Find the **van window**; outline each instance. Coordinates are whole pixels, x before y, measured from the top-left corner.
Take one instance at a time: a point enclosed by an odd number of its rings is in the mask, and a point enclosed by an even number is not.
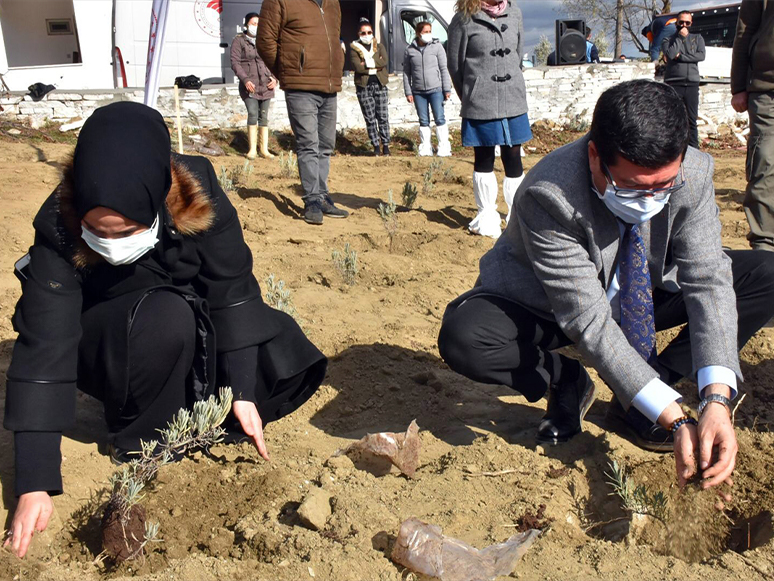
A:
[[[434,38],[436,38],[446,47],[448,37],[448,33],[442,23],[438,21],[434,15],[429,12],[424,12],[407,10],[401,12],[401,21],[404,34],[404,40],[406,44],[410,44],[414,39],[416,35],[415,28],[419,22],[426,21],[432,23],[432,33]]]

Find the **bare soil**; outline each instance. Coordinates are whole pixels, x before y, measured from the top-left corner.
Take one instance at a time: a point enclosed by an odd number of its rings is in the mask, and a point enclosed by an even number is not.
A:
[[[605,415],[611,394],[598,378],[600,396],[587,417],[584,432],[564,447],[545,448],[535,445],[534,432],[545,403],[530,404],[506,388],[480,385],[451,372],[439,358],[435,342],[446,303],[475,284],[479,257],[492,246],[492,240],[467,234],[466,225],[475,215],[471,184],[472,160],[468,151],[442,163],[431,191],[423,190],[423,176],[433,160],[412,156],[409,135],[391,159],[366,157],[362,148],[333,157],[330,182],[333,200],[353,213],[348,220],[328,220],[319,228],[302,222],[297,178],[282,178],[278,160],[256,160],[246,176],[244,158],[232,154],[212,159],[216,168],[236,169],[238,186],[231,195],[255,258],[254,273],[262,284],[270,273],[285,281],[308,336],[331,358],[328,376],[319,392],[295,414],[267,427],[266,436],[272,460],[264,463],[247,444],[218,447],[162,469],[144,502],[148,520],[159,520],[161,542],[151,545],[147,558],[115,567],[100,556],[100,525],[108,478],[115,468],[102,453],[105,435],[100,404],[79,395],[78,427],[67,434],[62,447],[65,494],[54,499],[56,512],[47,531],[36,536],[30,555],[22,561],[7,551],[0,552],[0,579],[137,579],[397,580],[411,577],[388,558],[401,521],[412,516],[443,527],[444,532],[480,548],[509,538],[523,525],[547,527],[510,577],[528,579],[754,579],[774,576],[771,514],[774,510],[772,458],[774,409],[772,329],[762,329],[742,351],[746,398],[735,414],[740,446],[732,499],[723,515],[714,510],[715,494],[692,487],[677,491],[672,456],[645,452],[607,429]],[[15,336],[9,321],[20,290],[10,266],[32,244],[32,217],[58,181],[59,166],[72,146],[31,136],[0,142],[0,264],[7,265],[0,273],[0,373],[7,369]],[[414,479],[386,470],[376,475],[333,453],[371,431],[403,432],[415,417],[421,429],[421,462]],[[718,151],[715,178],[726,246],[745,249],[747,225],[741,206],[744,184],[744,152]],[[604,475],[613,459],[626,466],[632,480],[669,496],[670,513],[666,523],[626,518]],[[376,208],[391,188],[398,203],[406,180],[421,189],[416,209],[399,213],[399,228],[391,248]],[[322,531],[302,527],[296,508],[316,486],[330,493],[331,515]],[[12,434],[0,431],[0,476],[6,528],[14,507]],[[354,285],[347,285],[331,263],[331,252],[348,244],[358,252],[359,272]],[[696,385],[685,380],[680,387],[689,405],[696,404]],[[524,162],[530,168],[540,157],[530,154]]]

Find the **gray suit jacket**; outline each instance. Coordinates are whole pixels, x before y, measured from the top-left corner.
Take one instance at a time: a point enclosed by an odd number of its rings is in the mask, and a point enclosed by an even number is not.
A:
[[[587,150],[588,136],[548,154],[526,176],[514,199],[513,218],[493,249],[481,258],[479,284],[470,294],[485,292],[510,298],[544,318],[556,321],[561,329],[612,388],[626,408],[634,397],[657,373],[632,349],[612,315],[606,292],[618,263],[619,231],[617,220],[592,190]],[[720,365],[732,369],[741,380],[737,347],[737,311],[730,261],[721,246],[719,211],[714,199],[713,174],[713,158],[690,147],[683,164],[687,185],[672,196],[663,211],[641,227],[653,286],[673,292],[682,289],[690,322],[693,373],[706,365]]]

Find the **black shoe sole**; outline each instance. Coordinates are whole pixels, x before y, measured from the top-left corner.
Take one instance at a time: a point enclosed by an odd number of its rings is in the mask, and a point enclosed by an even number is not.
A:
[[[541,444],[545,444],[556,445],[567,442],[582,431],[582,424],[591,406],[595,400],[596,386],[590,377],[586,380],[591,384],[591,388],[587,393],[584,399],[581,403],[580,418],[580,427],[573,433],[560,438],[542,437],[539,432],[536,436],[536,441]]]

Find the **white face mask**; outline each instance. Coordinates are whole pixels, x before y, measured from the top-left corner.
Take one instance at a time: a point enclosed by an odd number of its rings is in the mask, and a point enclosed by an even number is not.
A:
[[[604,194],[600,194],[598,190],[592,182],[592,189],[605,204],[608,209],[616,216],[625,222],[631,224],[640,224],[649,220],[660,212],[665,207],[669,200],[669,196],[662,200],[656,200],[652,197],[648,196],[637,198],[622,198],[616,195],[614,187],[608,183]]]
[[[257,36],[257,29],[258,29],[257,25],[248,25],[247,30],[248,34],[253,37]]]
[[[432,42],[433,38],[431,33],[426,33],[421,35],[421,40],[426,44],[428,44]]]
[[[360,42],[365,45],[369,45],[372,43],[373,39],[373,35],[365,35],[360,37]]]
[[[82,226],[82,238],[89,247],[100,255],[108,262],[113,265],[125,265],[133,262],[155,247],[158,242],[159,219],[157,215],[152,227],[140,233],[122,238],[108,239],[97,236]]]

